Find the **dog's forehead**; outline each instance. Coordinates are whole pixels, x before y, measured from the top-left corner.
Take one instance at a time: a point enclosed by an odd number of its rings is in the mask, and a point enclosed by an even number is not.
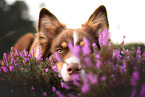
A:
[[[72,42],[73,46],[74,45],[80,40],[82,40],[83,36],[84,38],[85,36],[84,32],[78,29],[67,29],[63,31],[59,34],[57,36],[54,40],[55,44],[58,43],[58,45],[62,42],[66,41],[67,42]]]

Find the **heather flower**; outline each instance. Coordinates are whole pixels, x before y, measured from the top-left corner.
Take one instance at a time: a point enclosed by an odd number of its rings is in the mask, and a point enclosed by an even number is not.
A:
[[[89,74],[87,76],[90,81],[91,84],[94,84],[98,82],[98,78],[97,75]]]
[[[84,80],[84,83],[81,88],[82,93],[85,93],[89,91],[90,89],[90,85],[88,83],[88,79],[86,77]]]
[[[43,92],[43,96],[46,96],[48,94],[45,92]]]
[[[137,86],[137,83],[140,78],[139,76],[139,72],[135,71],[134,70],[133,75],[131,80],[131,84],[134,86]]]
[[[54,93],[56,90],[56,89],[53,85],[52,90]]]
[[[15,92],[13,91],[15,90],[11,90],[11,93]]]
[[[140,97],[145,97],[145,84],[141,86],[143,87],[142,88],[140,92]]]
[[[106,76],[102,76],[101,79],[103,81],[107,80],[106,79]]]
[[[97,62],[96,66],[99,70],[101,66],[101,61],[99,60],[97,60]]]
[[[41,47],[41,46],[38,47],[39,53],[38,58],[39,60],[43,60],[42,56]]]
[[[119,66],[121,74],[122,73],[126,72],[125,71],[125,70],[124,66]]]
[[[101,65],[101,61],[99,60],[100,56],[101,55],[97,54],[94,56],[98,59],[95,60],[97,60],[96,67],[99,69]]]
[[[118,61],[120,58],[120,50],[116,50],[116,51],[115,55]]]
[[[92,67],[91,60],[89,57],[85,57],[84,59],[87,66],[90,68]]]
[[[15,63],[14,62],[14,59],[11,59],[11,64]]]
[[[69,94],[69,97],[77,97],[75,95],[71,94]]]
[[[58,77],[61,78],[62,77],[61,74],[58,74]]]
[[[4,67],[2,67],[4,72],[8,72],[8,69],[7,68],[3,66]]]
[[[124,35],[123,38],[124,39],[127,37]]]
[[[69,89],[71,88],[66,84],[62,82],[61,83],[62,87],[63,87],[68,90]]]
[[[74,56],[79,57],[80,51],[81,49],[79,45],[78,45],[74,47],[73,47],[72,43],[68,43],[68,46],[70,50]]]
[[[83,38],[83,40],[85,44],[82,48],[83,54],[85,55],[89,55],[90,53],[89,44],[90,46],[89,40],[85,38]]]
[[[47,68],[44,70],[47,72],[50,70]]]
[[[136,89],[133,89],[133,90],[130,97],[135,97],[136,91]]]
[[[90,90],[90,86],[88,84],[84,84],[81,88],[82,93],[85,93],[89,91]]]
[[[93,50],[96,54],[97,53],[96,48],[97,48],[96,43],[94,43],[92,44]]]
[[[60,91],[56,91],[56,94],[60,97],[65,97]]]
[[[107,29],[105,29],[99,36],[99,42],[101,46],[107,46],[110,36],[110,34],[109,34]]]
[[[54,54],[56,58],[60,63],[62,60],[58,53],[56,51]]]
[[[18,66],[20,64],[16,63],[15,62],[15,66]]]
[[[35,90],[36,89],[32,86],[31,85],[31,90]]]
[[[52,68],[56,73],[57,71],[57,66],[55,65],[56,66],[52,66]]]
[[[14,70],[14,66],[9,66],[9,70],[12,71]]]
[[[73,83],[74,85],[79,86],[80,85],[79,82],[80,78],[79,75],[75,74],[72,75]]]
[[[12,58],[14,58],[14,53],[10,51],[11,57]]]
[[[141,57],[141,48],[139,46],[137,49],[137,54],[136,55],[137,59],[140,59]]]

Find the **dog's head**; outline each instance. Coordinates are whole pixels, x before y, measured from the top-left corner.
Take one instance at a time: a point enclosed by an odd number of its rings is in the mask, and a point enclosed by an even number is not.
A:
[[[72,43],[74,47],[75,46],[78,45],[83,46],[84,44],[83,38],[85,37],[86,38],[89,40],[90,44],[95,43],[97,44],[99,50],[100,48],[98,37],[99,33],[101,33],[104,29],[108,29],[109,25],[108,22],[106,8],[103,6],[99,6],[90,17],[86,23],[82,25],[82,28],[78,29],[70,29],[66,28],[64,24],[63,24],[50,12],[47,9],[43,8],[41,10],[39,18],[38,29],[38,33],[34,42],[37,42],[32,45],[33,50],[35,46],[35,48],[38,49],[38,47],[41,47],[43,58],[49,57],[53,58],[54,62],[57,66],[60,73],[64,81],[70,81],[72,80],[72,76],[73,74],[77,74],[81,76],[81,77],[84,76],[85,72],[84,71],[79,65],[79,59],[75,57],[69,49],[68,47],[68,43]],[[58,62],[54,55],[54,52],[58,52],[59,55],[63,61],[64,62]],[[36,58],[38,55],[37,49],[35,54]]]

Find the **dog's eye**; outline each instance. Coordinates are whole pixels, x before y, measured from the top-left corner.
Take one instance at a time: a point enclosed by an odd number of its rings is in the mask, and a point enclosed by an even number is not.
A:
[[[58,54],[59,53],[62,53],[62,49],[57,49]]]

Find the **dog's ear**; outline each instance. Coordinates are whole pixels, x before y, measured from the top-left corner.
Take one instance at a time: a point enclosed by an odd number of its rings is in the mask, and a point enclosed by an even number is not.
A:
[[[30,52],[33,56],[34,54],[37,59],[39,55],[39,51],[41,50],[42,57],[45,59],[46,58],[50,56],[51,55],[50,48],[52,40],[56,37],[57,34],[62,33],[60,32],[66,28],[65,25],[64,25],[61,23],[60,22],[53,14],[46,9],[44,8],[42,8],[39,15],[38,28],[37,27],[38,33],[36,35],[30,50]],[[35,51],[33,54],[33,50]]]
[[[65,25],[64,25],[61,23],[60,22],[52,13],[45,8],[42,8],[39,15],[38,30],[38,32],[42,32],[46,34],[48,38],[53,39],[55,36],[56,35],[60,33],[64,28],[65,30]]]
[[[89,30],[90,33],[90,29],[93,33],[94,32],[93,34],[97,32],[98,33],[102,32],[104,29],[108,29],[109,27],[108,19],[107,16],[107,12],[105,6],[102,5],[98,7],[90,17],[88,20],[83,26],[85,29],[85,30]]]

